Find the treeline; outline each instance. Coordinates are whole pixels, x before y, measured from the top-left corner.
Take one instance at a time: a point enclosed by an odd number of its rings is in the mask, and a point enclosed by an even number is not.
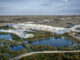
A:
[[[53,35],[55,38],[59,38],[63,37],[73,42],[73,43],[76,42],[80,43],[80,41],[73,37],[74,36],[69,35],[69,33],[59,34],[54,33]]]
[[[0,26],[0,29],[8,29],[9,28],[7,24],[6,26]]]
[[[0,55],[0,60],[8,60],[9,58],[9,56],[4,54],[5,55]]]
[[[67,47],[54,47],[41,45],[32,45],[29,47],[31,47],[33,51],[71,51],[74,50]]]
[[[24,41],[22,39],[22,37],[21,39],[18,35],[10,33],[12,37],[12,40],[20,42]]]
[[[52,32],[40,31],[42,32],[27,32],[34,35],[34,37],[23,39],[28,41],[31,42],[37,40],[41,40],[47,38],[49,38],[53,36]]]

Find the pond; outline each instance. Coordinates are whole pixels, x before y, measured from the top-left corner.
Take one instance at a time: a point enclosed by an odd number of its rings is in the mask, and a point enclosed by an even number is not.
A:
[[[23,45],[13,45],[15,46],[10,46],[10,50],[13,51],[19,51],[25,49],[25,46]]]
[[[0,39],[9,40],[13,39],[12,38],[11,34],[0,34]]]
[[[58,47],[62,47],[72,45],[72,42],[71,41],[67,39],[62,37],[63,38],[56,38],[52,37],[52,38],[40,40],[37,40],[30,43],[32,45],[42,45],[47,46]]]

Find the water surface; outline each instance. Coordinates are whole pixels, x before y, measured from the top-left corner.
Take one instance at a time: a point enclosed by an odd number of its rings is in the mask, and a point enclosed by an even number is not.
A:
[[[8,40],[12,39],[12,38],[11,34],[1,34],[0,37],[0,39]]]
[[[72,45],[72,42],[69,40],[65,38],[56,38],[52,37],[52,38],[40,40],[34,41],[30,43],[33,45],[42,45],[55,47],[62,47]]]
[[[10,50],[13,51],[19,51],[24,49],[26,48],[22,45],[13,45],[15,46],[10,46]]]

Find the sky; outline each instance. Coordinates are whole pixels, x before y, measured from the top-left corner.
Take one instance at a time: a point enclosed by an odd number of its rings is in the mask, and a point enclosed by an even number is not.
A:
[[[80,15],[80,0],[0,0],[0,15]]]

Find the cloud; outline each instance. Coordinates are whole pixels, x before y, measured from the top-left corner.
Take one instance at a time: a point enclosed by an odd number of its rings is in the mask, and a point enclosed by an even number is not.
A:
[[[64,2],[68,2],[70,0],[64,0]]]
[[[75,12],[75,13],[78,11],[74,11],[73,10],[77,9],[75,10],[80,10],[79,8],[80,2],[80,0],[33,0],[35,1],[31,0],[0,0],[0,16],[2,12],[2,14],[13,14],[15,14],[13,15],[18,14],[44,14],[42,13],[47,14],[54,14],[56,12],[60,11],[62,13],[64,12],[62,11],[61,10],[68,10],[69,11],[70,9],[70,12],[73,11],[73,14]],[[67,11],[64,11],[65,12]]]
[[[63,0],[64,2],[68,2],[71,1],[71,2],[75,0]],[[79,0],[76,0],[77,1]]]
[[[2,6],[4,7],[0,6],[0,12],[5,11],[5,9],[9,8],[4,6]]]

